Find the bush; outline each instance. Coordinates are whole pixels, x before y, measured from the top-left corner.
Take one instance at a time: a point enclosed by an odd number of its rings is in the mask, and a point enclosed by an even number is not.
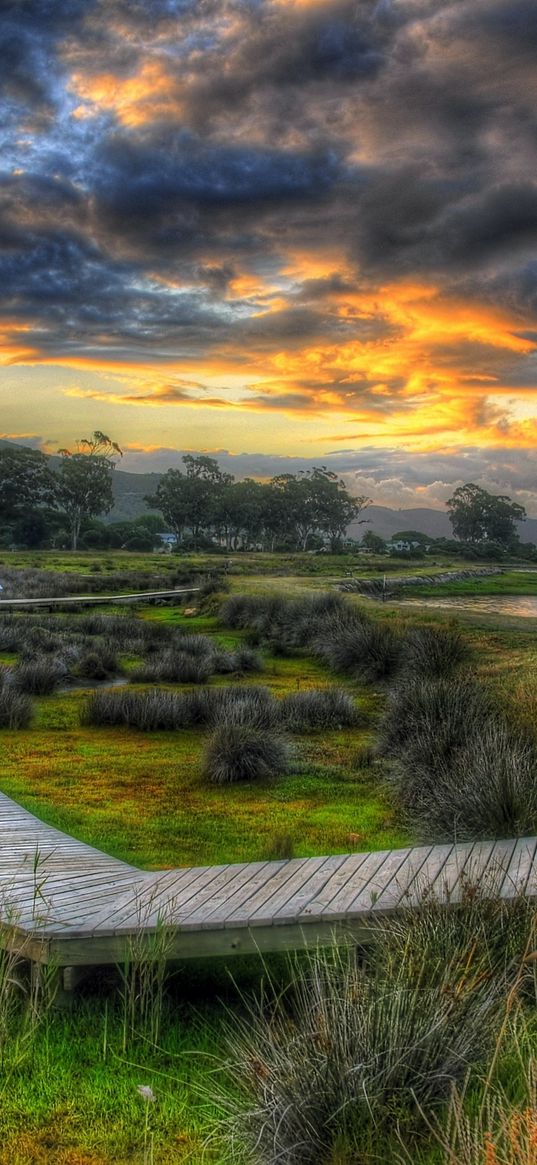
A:
[[[213,669],[212,655],[201,654],[198,656],[181,651],[172,650],[161,653],[154,661],[131,673],[130,682],[152,682],[196,684],[205,683],[208,679]]]
[[[207,689],[197,695],[197,710],[198,722],[213,727],[228,725],[269,730],[278,724],[280,717],[280,706],[267,688],[255,685],[246,686],[230,685],[226,687]]]
[[[402,645],[401,664],[410,675],[421,678],[429,677],[434,678],[448,677],[470,658],[470,648],[468,642],[459,631],[453,628],[431,627],[410,629]]]
[[[216,729],[210,737],[204,754],[203,767],[204,776],[212,783],[219,785],[241,782],[248,782],[277,776],[287,771],[290,755],[288,742],[280,736],[271,732],[236,724],[229,723]]]
[[[86,704],[81,717],[81,722],[86,725],[105,727],[120,726],[135,728],[143,731],[172,730],[191,727],[194,721],[190,701],[173,693],[156,689],[140,692],[128,691],[124,690],[102,690],[93,694]]]
[[[29,727],[33,714],[33,705],[29,697],[8,684],[4,684],[0,690],[0,728],[17,729]]]
[[[289,731],[312,731],[355,726],[358,719],[357,709],[351,696],[344,689],[333,688],[303,691],[288,695],[281,701],[281,712],[282,722]]]
[[[492,719],[459,749],[434,766],[425,768],[413,761],[410,769],[406,766],[400,782],[399,793],[403,807],[409,811],[414,827],[429,840],[437,838],[463,839],[517,837],[534,834],[537,829],[537,750],[534,743],[526,736],[498,720]]]
[[[21,642],[21,623],[20,619],[16,621],[12,616],[4,616],[0,622],[0,651],[11,653],[15,653],[19,651]]]
[[[399,757],[404,756],[409,767],[413,763],[433,770],[436,765],[481,732],[495,711],[492,701],[484,689],[470,678],[432,679],[409,682],[401,681],[389,692],[386,711],[380,725],[379,740],[381,751]]]
[[[227,651],[223,649],[216,649],[213,658],[213,669],[216,674],[231,674],[244,675],[262,672],[264,668],[262,657],[250,647],[241,644],[235,651]]]
[[[362,680],[367,683],[387,679],[396,671],[400,658],[401,640],[391,627],[378,623],[374,623],[364,615],[353,611],[343,616],[337,616],[328,622],[324,630],[317,635],[314,646],[315,653],[332,669]]]
[[[50,694],[66,676],[67,670],[64,664],[58,659],[38,658],[19,664],[13,671],[12,681],[14,686],[18,691],[36,695],[43,695]]]
[[[318,1165],[319,1161],[365,1161],[364,1141],[373,1139],[378,1151],[381,1129],[390,1130],[399,1119],[419,1125],[422,1110],[443,1102],[458,1081],[493,1048],[506,999],[523,956],[528,933],[528,912],[481,901],[472,895],[457,912],[432,905],[404,913],[378,927],[370,958],[360,964],[352,947],[319,950],[291,964],[291,984],[285,993],[279,984],[264,983],[263,993],[228,1030],[229,1061],[225,1066],[232,1085],[223,1084],[218,1100],[227,1107],[232,1142],[255,1165]]]
[[[82,677],[97,680],[104,680],[120,672],[121,670],[115,651],[109,645],[97,643],[94,648],[83,653],[77,665],[78,674]]]

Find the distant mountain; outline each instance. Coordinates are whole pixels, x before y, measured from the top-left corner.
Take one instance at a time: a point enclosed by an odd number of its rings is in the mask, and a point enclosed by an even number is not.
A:
[[[387,507],[372,505],[364,512],[364,518],[368,519],[368,524],[353,523],[349,528],[349,537],[360,539],[368,529],[388,540],[397,532],[413,530],[428,535],[433,538],[453,537],[451,525],[447,511],[425,508],[392,509]],[[532,542],[537,544],[537,518],[528,518],[526,521],[518,524],[520,537],[523,542]]]
[[[397,510],[378,505],[371,505],[363,514],[368,524],[353,523],[348,530],[351,538],[361,538],[366,531],[370,530],[382,537],[388,539],[398,532],[412,530],[434,537],[452,537],[451,526],[447,512],[428,508],[413,508]]]

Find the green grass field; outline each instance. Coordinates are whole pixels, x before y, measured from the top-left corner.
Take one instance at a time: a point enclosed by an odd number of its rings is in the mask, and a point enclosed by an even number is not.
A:
[[[246,681],[266,684],[276,695],[336,683],[349,687],[362,713],[358,728],[296,738],[296,756],[289,774],[265,785],[209,787],[200,773],[204,734],[196,730],[144,734],[126,730],[80,727],[79,712],[87,694],[81,689],[37,699],[37,716],[29,730],[0,732],[1,788],[44,819],[109,852],[147,868],[267,858],[283,837],[297,856],[397,846],[413,841],[396,815],[383,783],[382,765],[365,763],[364,748],[374,738],[376,722],[385,698],[382,687],[368,688],[336,677],[305,655],[285,658],[266,655],[266,673]],[[243,995],[260,982],[264,968],[254,960],[239,961],[228,968],[219,962],[180,966],[165,999],[162,1033],[157,1045],[141,1033],[125,1045],[121,979],[112,971],[98,972],[81,988],[72,1016],[47,1012],[37,1030],[26,1039],[16,1040],[0,1025],[0,1165],[187,1165],[241,1165],[241,1160],[214,1130],[217,1114],[211,1094],[212,1073],[222,1076],[223,1022],[243,1013]],[[532,620],[511,620],[508,627],[465,616],[458,618],[473,646],[475,671],[506,700],[514,703],[535,684],[537,644]],[[234,591],[300,593],[306,588],[326,588],[333,564],[318,556],[319,573],[294,562],[290,574],[264,574],[255,558],[250,574],[230,578]],[[242,636],[219,629],[213,613],[185,617],[179,608],[141,609],[139,617],[217,636],[221,644],[231,649]],[[444,612],[366,604],[376,617],[406,625],[452,621]],[[121,567],[156,559],[158,567],[176,566],[176,557],[123,555]],[[143,1083],[152,1088],[157,1099],[148,1112],[136,1088]],[[67,569],[71,555],[47,557],[50,569]],[[364,1155],[362,1165],[375,1165],[380,1142]],[[515,576],[516,584],[537,585],[537,576]],[[78,555],[73,570],[95,559]],[[489,580],[499,587],[510,575]],[[16,656],[4,655],[1,661],[14,664]],[[332,1165],[355,1165],[342,1157]],[[431,1151],[427,1165],[440,1159]],[[219,676],[211,684],[230,682]],[[229,972],[239,978],[235,988]]]

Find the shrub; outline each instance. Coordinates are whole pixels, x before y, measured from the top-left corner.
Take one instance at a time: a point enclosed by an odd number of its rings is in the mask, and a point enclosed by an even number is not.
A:
[[[288,695],[281,701],[281,715],[283,724],[291,731],[311,731],[355,726],[358,718],[357,710],[352,697],[344,689],[332,688],[302,691]]]
[[[21,642],[21,623],[20,619],[16,621],[13,617],[8,616],[4,616],[0,622],[0,651],[5,652],[14,653],[19,651]]]
[[[517,837],[535,833],[537,826],[537,750],[535,744],[526,736],[497,719],[491,719],[477,734],[467,740],[461,748],[447,755],[436,765],[426,767],[413,760],[410,767],[406,763],[399,787],[399,794],[403,807],[409,811],[414,825],[427,839],[448,838],[459,840],[480,838]]]
[[[30,724],[33,714],[33,703],[27,695],[17,690],[8,684],[4,684],[0,690],[0,728],[16,729],[25,728]]]
[[[401,662],[404,669],[413,676],[422,678],[429,677],[435,678],[448,677],[470,658],[470,650],[468,642],[457,629],[446,627],[425,627],[410,629],[402,644]]]
[[[117,673],[121,670],[115,651],[108,645],[103,643],[96,643],[94,648],[83,653],[77,665],[78,672],[81,677],[99,680],[103,680]]]
[[[421,1111],[445,1100],[454,1085],[493,1047],[504,1003],[523,955],[528,928],[527,913],[470,898],[456,913],[431,904],[383,923],[377,931],[370,958],[359,964],[353,949],[345,947],[317,951],[291,963],[291,981],[287,993],[269,979],[257,1001],[248,1005],[244,1018],[235,1018],[227,1033],[231,1087],[223,1082],[218,1100],[227,1107],[232,1142],[256,1165],[315,1165],[319,1162],[363,1160],[364,1131],[379,1145],[379,1129],[392,1126],[396,1114],[418,1125]]]
[[[13,671],[12,681],[14,686],[18,691],[36,695],[43,695],[50,694],[66,676],[67,670],[64,664],[59,659],[38,658],[19,664]]]
[[[93,694],[86,704],[81,717],[82,724],[94,726],[122,726],[136,728],[143,731],[170,730],[190,727],[193,722],[192,708],[189,701],[173,693],[156,689],[140,692],[123,690],[102,690]]]
[[[213,641],[207,636],[199,634],[182,633],[176,637],[174,647],[183,654],[188,654],[196,658],[208,656],[211,657],[214,651]]]
[[[284,773],[288,768],[290,753],[288,742],[282,737],[274,733],[238,724],[227,724],[216,729],[210,737],[204,754],[203,767],[204,775],[211,783],[219,785],[240,782],[246,782],[269,778]]]
[[[494,714],[494,706],[486,691],[474,681],[468,678],[432,679],[409,682],[402,680],[389,692],[386,711],[380,725],[379,740],[381,751],[396,756],[405,756],[409,764],[413,762],[432,769],[447,756],[479,734]]]
[[[280,706],[267,688],[255,685],[246,686],[230,685],[226,687],[207,689],[196,695],[196,713],[199,723],[214,727],[227,725],[270,730],[278,724],[280,716]]]
[[[362,614],[351,612],[343,617],[337,616],[329,621],[325,629],[318,634],[314,645],[315,653],[334,670],[344,673],[367,682],[373,682],[389,678],[395,671],[399,662],[401,646],[400,638],[391,627],[378,623],[374,623]]]
[[[184,652],[174,650],[161,653],[155,660],[130,674],[130,682],[152,682],[197,684],[206,682],[211,674],[212,670],[212,656],[203,654],[198,656]]]

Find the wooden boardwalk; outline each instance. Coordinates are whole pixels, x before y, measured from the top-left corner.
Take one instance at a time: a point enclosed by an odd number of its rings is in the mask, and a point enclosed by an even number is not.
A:
[[[457,902],[466,881],[480,880],[485,893],[508,899],[520,893],[537,896],[537,838],[415,847],[388,851],[145,872],[109,856],[40,821],[5,795],[0,793],[0,915],[3,925],[3,941],[31,960],[68,968],[121,962],[128,954],[134,938],[147,937],[148,942],[165,932],[166,957],[177,959],[214,955],[295,949],[338,937],[364,941],[372,920],[418,902],[425,889],[440,901]]]
[[[183,595],[196,593],[200,590],[199,586],[190,588],[177,588],[166,590],[108,595],[95,594],[40,598],[23,597],[19,598],[3,598],[0,593],[0,614],[4,611],[32,608],[40,609],[52,609],[79,605],[84,606],[119,604],[171,599]]]

